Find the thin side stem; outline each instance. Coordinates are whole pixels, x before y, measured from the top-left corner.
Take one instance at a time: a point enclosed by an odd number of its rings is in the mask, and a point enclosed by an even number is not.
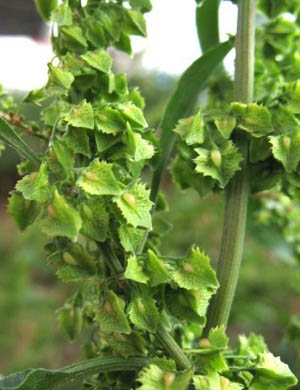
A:
[[[220,287],[209,308],[207,324],[205,334],[213,327],[227,324],[238,280],[241,261],[243,252],[249,190],[247,173],[248,169],[248,141],[247,137],[239,134],[236,140],[244,159],[241,171],[237,173],[230,183],[227,192],[224,221],[223,234],[217,270],[217,276],[220,283]],[[256,0],[239,0],[238,27],[236,41],[236,58],[235,81],[234,85],[235,89],[235,100],[245,103],[250,103],[253,98],[254,56],[255,38],[255,28]]]
[[[180,369],[187,369],[191,367],[191,363],[182,350],[173,338],[160,323],[157,330],[156,337],[161,344],[169,355],[175,360],[177,364]]]

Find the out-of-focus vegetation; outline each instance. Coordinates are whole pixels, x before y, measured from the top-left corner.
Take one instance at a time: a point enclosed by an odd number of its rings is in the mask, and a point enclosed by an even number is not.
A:
[[[81,357],[80,343],[71,345],[58,325],[54,313],[72,292],[72,285],[65,285],[56,278],[53,271],[47,264],[46,256],[42,250],[43,240],[39,231],[32,229],[23,234],[19,233],[11,218],[6,214],[5,207],[9,190],[13,188],[17,175],[15,169],[16,155],[11,151],[7,151],[0,161],[0,293],[0,372],[7,373],[32,366],[59,367],[77,360]],[[283,329],[288,329],[291,315],[300,313],[300,270],[298,265],[293,263],[290,249],[281,237],[280,233],[271,227],[265,228],[257,223],[255,216],[257,204],[254,199],[250,203],[250,212],[245,254],[237,293],[232,314],[229,332],[232,336],[242,332],[256,331],[264,335],[272,351],[289,364],[296,374],[300,374],[300,363],[298,359],[297,342],[300,338],[300,326],[294,318],[292,330],[293,342],[284,337]],[[163,187],[171,204],[167,217],[175,228],[166,235],[161,250],[166,253],[184,254],[192,242],[198,243],[216,262],[222,227],[220,223],[223,210],[223,200],[219,195],[210,196],[202,201],[194,191],[179,192],[167,176]],[[166,102],[174,85],[174,79],[168,75],[157,73],[150,73],[142,70],[130,80],[135,85],[139,85],[147,103],[146,116],[151,126],[157,127]]]

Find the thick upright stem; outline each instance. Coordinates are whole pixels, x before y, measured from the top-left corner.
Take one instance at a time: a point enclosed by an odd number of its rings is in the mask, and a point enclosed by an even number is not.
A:
[[[233,179],[230,183],[227,192],[224,221],[223,234],[217,271],[217,276],[220,283],[220,287],[209,308],[207,325],[205,332],[207,334],[210,328],[213,327],[227,324],[236,288],[243,251],[247,213],[248,193],[248,179],[247,175],[248,155],[248,141],[246,137],[239,133],[236,142],[244,158],[242,169]],[[256,0],[239,0],[238,25],[236,41],[235,88],[235,100],[245,103],[250,103],[253,98],[254,56],[255,38],[255,28]]]

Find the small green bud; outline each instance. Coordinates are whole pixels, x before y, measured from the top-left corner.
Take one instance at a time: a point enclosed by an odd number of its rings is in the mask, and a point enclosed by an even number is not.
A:
[[[184,263],[183,270],[189,273],[193,273],[194,271],[194,269],[192,265],[188,263],[186,263],[185,265]]]
[[[164,379],[164,383],[167,389],[168,388],[172,385],[174,381],[176,376],[175,375],[175,374],[171,372],[167,372],[166,374],[165,372]]]
[[[289,136],[284,136],[283,139],[283,143],[286,149],[289,149],[291,144],[291,140]]]
[[[141,300],[138,300],[138,307],[141,313],[145,313],[145,307]]]
[[[133,209],[135,210],[136,208],[136,200],[134,196],[135,195],[133,195],[129,193],[126,193],[122,195],[123,200]]]
[[[78,263],[74,257],[68,252],[64,252],[63,255],[63,259],[66,263],[72,265],[76,265],[74,266],[78,265]]]
[[[227,390],[230,383],[229,379],[225,377],[222,376],[221,379],[221,390]]]
[[[51,146],[49,149],[49,155],[52,160],[57,160],[57,157],[55,152],[53,148]]]
[[[211,348],[211,344],[209,340],[206,338],[204,338],[200,340],[198,344],[200,348],[207,349],[207,348]]]
[[[89,180],[94,181],[98,181],[98,177],[95,173],[89,172],[84,172],[84,174]]]
[[[53,218],[57,218],[57,214],[53,207],[50,204],[47,209],[47,211],[48,217]]]
[[[222,156],[220,152],[216,149],[211,151],[211,159],[214,165],[218,168],[220,168],[222,164]]]
[[[104,309],[107,313],[111,314],[109,313],[113,313],[111,312],[113,311],[111,306],[109,302],[107,300],[104,305]]]
[[[92,219],[93,218],[93,214],[91,209],[87,205],[83,205],[83,209],[84,213],[88,219]]]

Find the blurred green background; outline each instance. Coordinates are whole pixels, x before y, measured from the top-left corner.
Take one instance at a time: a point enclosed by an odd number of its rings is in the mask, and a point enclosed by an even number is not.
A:
[[[19,157],[12,151],[8,149],[0,159],[0,373],[5,374],[30,367],[40,367],[57,368],[83,358],[81,347],[84,337],[74,344],[70,344],[62,330],[58,327],[55,312],[72,292],[72,285],[65,285],[56,278],[53,271],[46,263],[46,257],[43,251],[44,240],[39,231],[33,228],[22,234],[18,231],[11,218],[6,212],[8,194],[17,180],[16,165]],[[258,225],[254,217],[256,204],[250,199],[245,255],[230,323],[229,332],[234,343],[237,334],[253,331],[264,335],[271,350],[275,355],[281,355],[283,361],[287,362],[299,377],[300,365],[297,341],[300,337],[300,326],[295,328],[293,343],[285,335],[291,316],[300,312],[300,268],[292,262],[290,250],[278,231]],[[165,216],[175,227],[164,238],[161,252],[171,254],[184,254],[191,244],[196,243],[210,255],[215,263],[217,259],[223,221],[223,210],[224,202],[221,196],[213,195],[203,200],[193,191],[179,192],[172,183],[168,173],[163,184],[163,189],[169,201],[170,210]],[[132,85],[139,85],[146,100],[146,116],[150,126],[156,128],[176,80],[169,75],[156,72],[148,72],[142,69],[138,59],[134,77],[129,78]]]

